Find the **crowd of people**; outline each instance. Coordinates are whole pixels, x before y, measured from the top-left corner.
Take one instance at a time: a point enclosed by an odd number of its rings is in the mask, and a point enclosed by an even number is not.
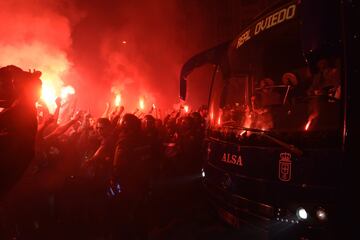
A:
[[[64,107],[60,98],[56,99],[56,110],[51,114],[46,105],[39,100],[41,87],[40,72],[26,72],[14,66],[0,68],[1,109],[0,116],[0,150],[1,204],[0,209],[1,219],[1,227],[5,237],[15,236],[28,238],[34,234],[45,234],[61,224],[69,229],[75,226],[85,228],[92,232],[91,228],[101,229],[102,234],[107,233],[113,237],[118,235],[130,239],[145,239],[149,228],[148,213],[151,208],[150,203],[156,201],[156,193],[171,183],[199,178],[203,156],[202,148],[204,137],[206,111],[196,111],[187,113],[181,108],[170,113],[162,119],[151,112],[146,113],[138,110],[131,113],[122,106],[108,107],[102,116],[96,117],[88,112],[77,109],[76,105]],[[16,185],[23,182],[23,191],[28,193],[17,197],[17,201],[10,203],[8,199],[16,199]]]

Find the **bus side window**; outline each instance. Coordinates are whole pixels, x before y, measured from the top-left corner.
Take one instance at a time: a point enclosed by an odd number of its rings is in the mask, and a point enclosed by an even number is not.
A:
[[[275,90],[274,86],[274,81],[270,78],[265,78],[261,80],[260,79],[259,87],[257,92],[255,96],[255,99],[257,104],[256,105],[260,107],[265,107],[271,105],[277,105],[282,103],[281,99],[281,95]]]
[[[312,83],[308,91],[308,95],[327,95],[335,98],[340,100],[340,67],[338,62],[334,63],[328,58],[320,58],[316,63],[316,68],[317,72],[313,75],[312,79]]]

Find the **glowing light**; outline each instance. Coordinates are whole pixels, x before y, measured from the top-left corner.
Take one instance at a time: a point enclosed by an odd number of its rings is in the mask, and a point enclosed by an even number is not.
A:
[[[245,115],[245,120],[243,126],[243,127],[248,128],[250,128],[252,123],[252,115],[250,111],[250,107],[248,106],[246,106],[245,112],[244,117]]]
[[[309,119],[305,127],[305,131],[307,131],[308,130],[310,125],[312,121],[313,120]]]
[[[306,132],[309,128],[312,122],[318,115],[318,114],[319,113],[315,112],[313,113],[309,116],[307,124],[306,124],[304,129],[305,129]]]
[[[61,90],[61,97],[63,100],[68,98],[69,95],[71,95],[75,94],[75,89],[71,86],[70,85],[63,87]]]
[[[214,113],[212,111],[210,114],[210,119],[213,120],[214,118]]]
[[[47,105],[51,113],[56,109],[55,98],[61,96],[61,89],[64,84],[62,77],[66,75],[71,65],[62,47],[56,44],[52,45],[53,41],[49,40],[53,37],[61,38],[62,35],[66,34],[67,29],[63,29],[59,26],[55,27],[55,29],[60,29],[66,32],[59,31],[55,32],[51,31],[55,26],[49,26],[49,29],[43,29],[48,24],[52,25],[50,20],[46,18],[49,22],[44,25],[44,21],[36,20],[35,26],[31,24],[36,30],[31,30],[33,41],[26,41],[19,43],[15,43],[4,48],[0,57],[0,65],[4,66],[5,64],[10,62],[15,65],[20,67],[25,70],[28,69],[37,70],[41,72],[42,88],[44,88],[41,93],[41,98]],[[49,34],[41,35],[40,39],[36,39],[36,33],[41,28],[40,32],[46,32],[50,31]],[[26,36],[21,36],[22,32],[19,32],[19,39],[26,39]],[[50,42],[43,43],[44,36]],[[40,25],[37,24],[39,21]]]
[[[122,44],[126,44],[128,42],[124,40],[123,39]]]
[[[45,102],[47,106],[50,110],[54,110],[56,107],[55,100],[57,96],[56,97],[56,92],[55,87],[50,83],[52,82],[44,82],[42,86],[42,90],[41,99]]]
[[[304,208],[300,207],[299,209],[298,207],[297,214],[298,218],[302,220],[306,220],[308,216],[308,214],[306,210]]]
[[[201,169],[201,173],[203,178],[205,178],[206,175],[204,169]]]
[[[144,110],[145,106],[143,97],[142,99],[141,97],[139,100],[139,108],[142,110]]]
[[[119,94],[117,94],[115,98],[115,99],[114,103],[116,107],[119,107],[121,103],[121,95]]]
[[[155,104],[152,104],[153,109],[157,108],[156,107]]]
[[[189,107],[190,106],[186,105],[184,107],[185,112],[188,113],[189,111]]]
[[[246,133],[246,130],[243,130],[240,134],[242,136],[244,136],[242,135]]]
[[[219,115],[217,123],[219,125],[221,125],[221,117]]]
[[[319,220],[323,221],[327,219],[327,215],[324,209],[320,208],[316,211],[316,215]]]

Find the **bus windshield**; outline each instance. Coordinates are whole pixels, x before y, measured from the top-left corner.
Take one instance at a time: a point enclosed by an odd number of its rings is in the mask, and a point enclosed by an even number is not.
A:
[[[313,67],[307,63],[303,54],[300,35],[301,27],[300,22],[297,18],[295,4],[276,11],[261,19],[245,30],[233,41],[227,52],[228,66],[228,73],[217,76],[214,81],[214,85],[210,103],[210,126],[214,128],[228,125],[261,130],[282,132],[315,131],[339,131],[341,124],[340,111],[341,87],[340,72],[340,56],[330,51],[318,56]],[[278,20],[282,10],[285,14],[288,9],[295,11],[290,13],[291,18],[268,29],[264,27],[270,16],[278,14]]]

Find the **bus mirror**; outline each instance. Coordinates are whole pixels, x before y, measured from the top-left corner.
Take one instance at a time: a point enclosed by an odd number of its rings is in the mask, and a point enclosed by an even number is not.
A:
[[[186,79],[182,78],[180,80],[180,98],[183,100],[187,99],[186,98],[187,86]]]

